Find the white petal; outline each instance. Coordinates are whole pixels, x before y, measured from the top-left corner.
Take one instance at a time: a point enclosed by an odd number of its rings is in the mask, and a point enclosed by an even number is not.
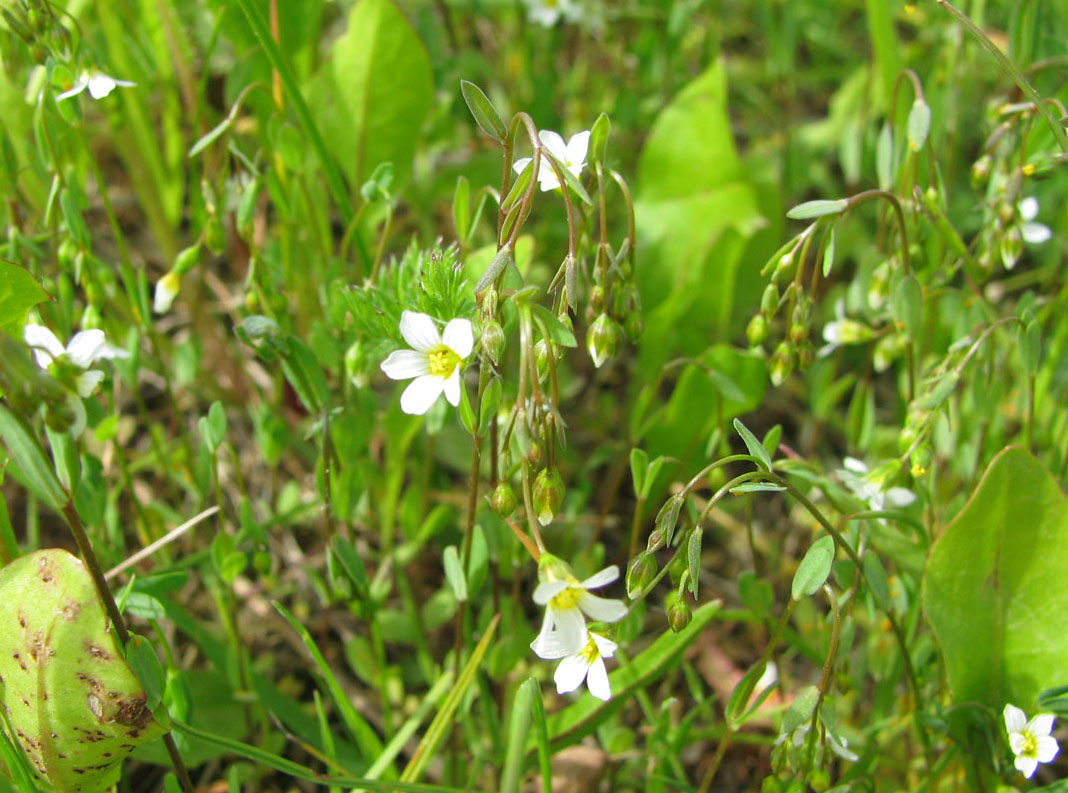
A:
[[[566,162],[567,156],[567,146],[561,136],[557,132],[546,130],[539,131],[539,138],[544,148],[548,149],[556,159],[562,162]]]
[[[81,397],[89,397],[104,377],[104,372],[97,370],[88,370],[77,377],[76,386],[78,393]]]
[[[897,487],[893,487],[884,493],[886,503],[893,507],[903,507],[908,506],[916,501],[916,495],[906,488]]]
[[[847,743],[844,738],[840,741],[828,731],[827,736],[829,746],[834,753],[845,760],[855,762],[860,759],[856,754],[847,748]]]
[[[846,470],[861,474],[865,474],[868,472],[868,468],[865,463],[855,458],[849,457],[843,458],[843,464]]]
[[[441,337],[431,317],[424,313],[408,311],[402,312],[399,328],[402,336],[409,345],[416,350],[426,352],[441,344]]]
[[[130,353],[125,349],[109,343],[105,342],[97,351],[93,359],[95,360],[130,359]]]
[[[593,640],[601,656],[607,658],[613,657],[614,653],[618,646],[615,642],[595,632],[590,632],[589,635]]]
[[[595,596],[585,591],[580,597],[578,603],[581,610],[592,619],[610,623],[622,619],[627,613],[627,607],[619,600],[608,599]]]
[[[133,81],[124,80],[115,78],[111,78],[113,83],[117,86],[126,87],[134,87],[138,84]]]
[[[1019,755],[1024,751],[1027,741],[1027,740],[1023,734],[1019,732],[1013,732],[1009,734],[1009,741],[1010,747],[1015,755]]]
[[[1014,763],[1015,767],[1023,773],[1026,778],[1031,778],[1035,771],[1038,763],[1036,759],[1024,756],[1017,756]]]
[[[69,431],[72,437],[77,438],[82,434],[87,424],[87,414],[82,399],[74,394],[68,394],[67,403],[74,415],[74,419]]]
[[[542,6],[536,6],[530,8],[528,15],[529,21],[548,27],[552,27],[556,22],[560,15],[560,10]]]
[[[839,345],[841,342],[841,328],[840,323],[836,321],[827,324],[823,330],[823,338],[826,343],[833,345]]]
[[[558,694],[570,693],[578,688],[586,677],[589,668],[581,654],[575,654],[564,658],[558,666],[554,675]]]
[[[1050,763],[1059,752],[1059,747],[1056,739],[1049,735],[1042,735],[1037,738],[1036,759],[1042,763]]]
[[[459,405],[461,396],[461,389],[460,372],[459,367],[456,367],[448,378],[444,381],[443,388],[445,396],[448,402],[455,407]]]
[[[542,631],[531,644],[531,649],[541,658],[547,660],[555,660],[574,654],[573,648],[567,646],[558,631],[545,629],[544,621]]]
[[[93,329],[78,332],[71,340],[67,346],[66,353],[71,362],[83,369],[88,368],[96,358],[99,350],[105,342],[104,333],[98,329]]]
[[[611,583],[618,579],[619,575],[619,571],[617,565],[610,565],[581,582],[581,587],[585,589],[594,589],[602,587]]]
[[[391,353],[380,365],[381,370],[390,378],[396,380],[409,379],[429,374],[427,353],[410,350],[398,350]]]
[[[1055,717],[1051,714],[1038,714],[1030,720],[1027,725],[1027,729],[1033,736],[1047,736],[1051,734]]]
[[[565,581],[558,580],[556,581],[547,581],[539,583],[533,593],[533,599],[536,604],[541,605],[545,605],[555,596],[569,587],[569,584]]]
[[[442,336],[442,342],[462,359],[466,359],[472,351],[474,342],[471,322],[466,319],[459,318],[451,320],[446,324]]]
[[[1032,221],[1037,216],[1039,209],[1039,202],[1035,197],[1029,196],[1020,201],[1018,205],[1019,214],[1024,221]]]
[[[47,368],[54,358],[64,354],[65,350],[62,344],[51,330],[43,326],[32,324],[27,324],[24,329],[23,337],[26,344],[32,348],[38,365],[43,368]]]
[[[521,174],[529,165],[533,160],[533,158],[522,158],[514,161],[513,168],[517,174]]]
[[[584,649],[587,642],[585,621],[579,608],[563,609],[554,609],[550,606],[549,611],[559,633],[559,638],[571,653],[577,653]]]
[[[1026,222],[1022,224],[1021,233],[1023,240],[1030,244],[1040,244],[1046,242],[1052,237],[1052,233],[1049,227],[1041,223]]]
[[[1024,712],[1017,707],[1011,704],[1006,704],[1003,711],[1003,716],[1007,732],[1010,733],[1010,741],[1011,739],[1011,734],[1020,733],[1026,726],[1027,720]]]
[[[572,136],[569,140],[567,146],[567,161],[572,167],[572,172],[577,176],[585,163],[587,155],[590,136],[590,131],[582,131]]]
[[[89,84],[80,78],[71,88],[63,92],[56,97],[56,101],[58,102],[79,94],[85,90]]]
[[[607,673],[604,662],[601,658],[597,658],[589,667],[587,674],[587,687],[592,695],[604,701],[608,701],[611,697],[611,690]]]
[[[96,73],[89,76],[87,83],[89,92],[93,99],[98,99],[103,98],[109,95],[116,86],[116,82],[108,76],[101,73]]]
[[[430,375],[422,375],[411,382],[402,394],[400,402],[402,411],[411,415],[422,415],[426,413],[441,394],[444,387],[444,382],[441,378]]]

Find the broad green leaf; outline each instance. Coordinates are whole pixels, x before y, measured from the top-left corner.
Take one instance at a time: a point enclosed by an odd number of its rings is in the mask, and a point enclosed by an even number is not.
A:
[[[792,599],[798,600],[803,596],[812,595],[824,584],[830,572],[835,553],[834,541],[831,536],[824,536],[815,542],[808,550],[800,563],[792,581],[791,590]]]
[[[62,793],[99,793],[117,783],[123,760],[135,746],[160,737],[167,729],[154,719],[143,688],[128,665],[107,620],[88,572],[77,558],[63,550],[49,548],[19,558],[0,570],[0,640],[6,649],[0,656],[0,703],[34,770]]]
[[[924,575],[922,604],[943,651],[950,685],[955,702],[981,702],[999,710],[1006,701],[1027,709],[1041,690],[1068,681],[1068,581],[1068,499],[1046,468],[1021,447],[1008,447],[993,459],[968,503],[932,546]]]
[[[556,752],[581,740],[630,700],[632,694],[655,680],[679,662],[685,649],[695,640],[720,610],[720,601],[705,603],[694,611],[691,622],[679,633],[668,631],[662,634],[647,649],[624,666],[610,673],[609,679],[613,698],[606,703],[591,696],[584,696],[578,701],[549,717],[548,722],[552,750]],[[528,751],[533,748],[528,744]]]
[[[361,185],[380,162],[393,162],[400,181],[409,172],[418,136],[432,100],[433,84],[431,68],[425,48],[405,17],[391,0],[359,0],[350,13],[346,32],[333,44],[331,68],[320,74],[312,89],[311,104],[318,109],[327,145],[354,185]]]
[[[51,298],[41,287],[29,272],[14,263],[0,259],[0,331],[15,338],[21,338],[27,312],[35,305]]]

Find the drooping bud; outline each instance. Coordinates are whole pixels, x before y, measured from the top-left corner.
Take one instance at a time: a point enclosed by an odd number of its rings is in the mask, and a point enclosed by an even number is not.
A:
[[[1023,238],[1020,229],[1018,225],[1012,225],[1006,229],[1005,233],[1001,237],[999,243],[999,251],[1004,267],[1009,270],[1013,269],[1023,252]]]
[[[543,382],[546,378],[548,374],[551,351],[550,342],[543,338],[535,342],[534,351],[535,361],[537,372],[539,382]]]
[[[180,289],[180,274],[175,270],[171,270],[162,277],[156,285],[153,302],[153,313],[162,314],[169,311]]]
[[[360,341],[355,341],[347,350],[344,357],[345,372],[355,387],[360,388],[365,387],[369,381],[366,350]]]
[[[618,351],[620,338],[620,328],[607,314],[601,313],[587,331],[588,350],[595,367],[600,368],[606,360],[616,355]]]
[[[628,313],[624,321],[624,331],[628,340],[632,343],[637,343],[640,339],[644,331],[644,320],[638,311],[635,310]]]
[[[503,519],[511,515],[515,510],[517,506],[517,498],[510,484],[505,480],[501,480],[496,487],[491,498],[491,505],[494,511],[499,517]]]
[[[973,187],[977,189],[981,188],[985,186],[989,178],[991,170],[992,159],[989,154],[985,154],[973,163],[971,170],[971,182]]]
[[[763,314],[757,314],[752,317],[747,326],[746,333],[748,341],[751,347],[757,347],[766,339],[768,331],[768,324],[767,320]]]
[[[589,300],[590,307],[596,312],[601,312],[604,310],[605,302],[605,291],[602,285],[594,285],[590,291]]]
[[[633,599],[649,585],[657,573],[657,564],[654,556],[646,551],[641,551],[630,563],[626,577],[626,586],[627,596]]]
[[[178,275],[183,275],[188,272],[200,262],[202,253],[201,245],[197,244],[183,249],[176,257],[172,270],[178,273]]]
[[[565,488],[559,473],[554,468],[541,470],[535,480],[533,487],[533,504],[539,523],[544,526],[549,524],[554,518],[562,504]]]
[[[768,318],[772,317],[776,312],[780,297],[777,286],[773,283],[769,283],[762,294],[761,303],[761,313]]]
[[[792,345],[788,341],[783,341],[777,347],[772,357],[770,372],[770,377],[772,382],[775,386],[779,386],[792,372],[796,364],[796,353]]]
[[[499,365],[507,346],[507,340],[503,329],[500,323],[495,320],[490,320],[483,325],[481,340],[482,345],[495,365]]]
[[[688,626],[692,619],[692,612],[684,597],[680,597],[675,593],[676,596],[672,599],[668,607],[668,617],[669,623],[673,631],[677,633],[682,631]]]

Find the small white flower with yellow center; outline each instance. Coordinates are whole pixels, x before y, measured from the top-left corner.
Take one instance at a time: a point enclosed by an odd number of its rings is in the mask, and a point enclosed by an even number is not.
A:
[[[1027,778],[1031,778],[1039,763],[1050,763],[1058,753],[1059,749],[1057,741],[1051,735],[1055,716],[1051,714],[1038,714],[1029,721],[1022,710],[1010,704],[1006,704],[1003,714],[1010,747],[1015,755],[1014,765]]]
[[[539,565],[539,575],[542,579],[532,595],[535,603],[547,607],[541,630],[530,648],[540,657],[550,659],[579,653],[587,646],[585,616],[593,620],[609,623],[620,621],[628,610],[621,600],[598,597],[588,591],[608,585],[619,577],[618,566],[612,565],[582,581],[578,580],[561,560],[543,552]]]
[[[56,97],[58,102],[81,93],[87,89],[93,99],[100,99],[107,96],[118,86],[131,87],[137,85],[134,82],[113,78],[96,70],[83,70],[73,86]]]
[[[538,133],[542,145],[561,165],[576,177],[580,175],[586,164],[590,134],[588,130],[577,133],[570,138],[566,144],[561,136],[553,131],[543,130]],[[542,191],[551,191],[561,186],[554,169],[544,158],[540,162],[537,177]],[[522,173],[530,164],[533,158],[522,158],[514,162],[513,167],[516,173]]]
[[[591,631],[586,633],[586,643],[579,652],[569,651],[558,636],[554,635],[544,649],[546,653],[542,657],[548,659],[563,658],[553,675],[559,695],[572,692],[580,687],[584,679],[591,694],[604,701],[611,699],[611,690],[605,664],[603,659],[612,657],[618,645],[600,634]]]
[[[528,7],[528,18],[533,22],[548,27],[553,27],[562,15],[568,21],[576,21],[581,14],[580,10],[573,0],[525,0]]]
[[[443,392],[452,406],[459,405],[461,384],[460,379],[461,364],[472,352],[474,341],[470,320],[459,318],[449,321],[440,334],[431,316],[420,312],[403,311],[399,326],[402,337],[414,349],[393,351],[381,365],[382,371],[393,380],[414,379],[401,395],[401,409],[411,415],[424,415]]]

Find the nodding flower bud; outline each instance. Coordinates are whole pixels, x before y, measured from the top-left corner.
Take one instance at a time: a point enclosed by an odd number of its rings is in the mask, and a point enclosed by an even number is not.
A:
[[[766,339],[768,332],[768,324],[767,320],[763,314],[757,314],[752,317],[747,326],[746,333],[748,341],[751,347],[759,346]]]
[[[534,353],[537,372],[539,382],[544,381],[548,375],[550,358],[552,351],[550,344],[546,339],[542,338],[535,343],[534,349]]]
[[[646,551],[641,551],[632,561],[629,566],[626,577],[626,589],[628,597],[633,599],[651,583],[657,572],[657,564],[654,557]]]
[[[177,256],[172,270],[178,273],[178,275],[184,275],[197,265],[201,261],[202,250],[201,245],[197,244],[183,249]]]
[[[492,319],[496,317],[499,303],[499,296],[497,290],[490,286],[483,294],[481,298],[481,309],[484,317],[488,319]]]
[[[999,250],[1002,262],[1005,268],[1009,270],[1013,269],[1023,252],[1023,238],[1019,225],[1012,225],[1006,229],[999,242]]]
[[[507,340],[503,329],[500,323],[495,320],[489,320],[484,325],[482,329],[481,342],[483,347],[487,352],[490,358],[495,365],[499,365],[507,346]]]
[[[688,626],[692,619],[692,612],[684,597],[678,595],[674,592],[675,596],[671,600],[668,606],[668,617],[669,623],[673,631],[677,633],[680,632]]]
[[[793,249],[784,254],[779,261],[773,274],[773,280],[776,281],[788,277],[794,265],[795,259]]]
[[[517,506],[517,499],[513,489],[506,480],[501,480],[496,487],[491,497],[490,502],[495,513],[502,519],[507,517],[513,513]]]
[[[180,289],[180,274],[175,270],[171,270],[162,277],[156,284],[152,310],[159,315],[169,311]]]
[[[538,473],[533,486],[533,504],[539,523],[544,526],[549,524],[554,518],[562,503],[565,488],[559,473],[554,469],[543,469]]]
[[[588,350],[595,367],[600,368],[606,360],[615,356],[618,351],[620,339],[620,328],[607,314],[601,313],[587,331]]]
[[[637,343],[641,337],[644,331],[644,321],[640,314],[636,311],[632,311],[626,315],[624,322],[624,331],[628,339],[633,343]]]
[[[793,346],[787,341],[783,341],[777,347],[772,357],[770,373],[771,382],[778,387],[792,372],[796,364],[796,353]]]
[[[344,357],[345,372],[355,387],[360,388],[365,387],[369,380],[367,351],[360,341],[356,341],[347,350]]]
[[[971,182],[974,188],[980,188],[985,186],[989,178],[991,170],[992,159],[989,154],[984,154],[972,165],[971,172]]]
[[[768,318],[772,317],[776,312],[779,300],[779,292],[777,286],[773,283],[769,283],[762,294],[761,303],[761,312]]]
[[[602,285],[596,285],[591,288],[589,298],[589,304],[592,309],[597,312],[603,311],[605,304],[605,291]]]

